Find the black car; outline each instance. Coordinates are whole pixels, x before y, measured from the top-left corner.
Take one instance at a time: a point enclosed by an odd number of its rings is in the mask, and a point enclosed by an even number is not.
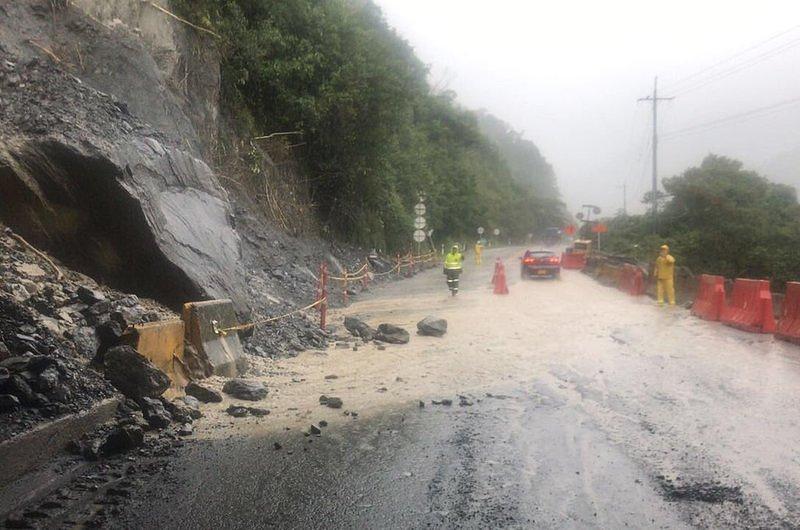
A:
[[[547,277],[556,278],[560,277],[561,265],[560,256],[552,251],[542,250],[527,250],[521,259],[521,278],[524,279],[532,277]]]

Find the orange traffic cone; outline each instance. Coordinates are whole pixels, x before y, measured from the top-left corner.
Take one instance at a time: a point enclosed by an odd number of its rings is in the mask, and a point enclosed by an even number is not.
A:
[[[496,266],[496,271],[494,280],[494,294],[509,294],[506,281],[505,269],[503,263],[498,259]]]

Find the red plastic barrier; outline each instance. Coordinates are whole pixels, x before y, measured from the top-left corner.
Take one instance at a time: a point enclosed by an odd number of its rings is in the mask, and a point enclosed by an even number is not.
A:
[[[633,296],[643,295],[645,293],[644,274],[640,268],[631,264],[624,264],[624,265],[619,277],[618,288],[623,291]]]
[[[800,343],[800,283],[796,282],[788,282],[786,285],[786,290],[781,318],[775,333],[776,337],[783,340]]]
[[[715,321],[719,321],[722,309],[725,301],[724,278],[720,276],[702,274],[699,278],[698,291],[691,311],[693,315],[706,320]]]
[[[774,333],[776,329],[769,282],[765,280],[735,279],[734,286],[730,304],[724,304],[720,316],[720,322],[747,331],[757,333]]]
[[[574,254],[562,253],[561,264],[564,269],[573,269],[578,270],[583,269],[586,265],[586,254]]]

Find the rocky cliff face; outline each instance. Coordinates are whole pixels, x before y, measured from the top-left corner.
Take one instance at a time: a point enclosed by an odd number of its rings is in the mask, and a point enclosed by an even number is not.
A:
[[[71,265],[111,285],[157,299],[175,307],[185,301],[203,298],[232,297],[241,311],[247,309],[240,244],[227,194],[208,165],[199,158],[212,136],[198,134],[198,130],[214,129],[215,113],[202,110],[217,106],[214,91],[218,85],[218,70],[206,69],[194,99],[182,97],[174,81],[181,64],[187,68],[191,61],[178,51],[179,31],[164,31],[165,17],[159,19],[162,26],[152,25],[149,39],[136,38],[141,31],[114,17],[108,24],[98,17],[128,16],[129,20],[148,3],[77,1],[77,7],[57,8],[53,2],[36,1],[0,4],[0,198],[0,220]],[[158,65],[152,50],[169,50],[168,39],[172,38],[173,59],[164,53]],[[97,12],[100,5],[120,10]]]

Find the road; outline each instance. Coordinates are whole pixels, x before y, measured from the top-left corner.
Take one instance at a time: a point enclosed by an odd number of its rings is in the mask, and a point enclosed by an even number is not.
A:
[[[492,265],[467,266],[458,298],[449,298],[439,269],[383,287],[332,316],[335,323],[345,314],[359,315],[373,324],[390,322],[410,328],[427,313],[447,318],[450,330],[444,338],[412,336],[410,345],[307,352],[296,358],[265,362],[255,367],[272,389],[263,405],[273,412],[264,419],[232,419],[222,412],[229,402],[210,409],[198,428],[196,440],[186,445],[163,472],[146,481],[115,520],[127,528],[367,528],[472,527],[568,528],[799,527],[800,519],[800,348],[693,318],[684,308],[658,308],[648,297],[633,298],[569,270],[557,281],[520,281],[513,251],[506,250],[511,293],[495,297],[488,286]],[[318,405],[319,394],[336,395],[345,401],[340,411]],[[303,436],[302,431],[323,419],[322,436]],[[431,404],[445,398],[453,400],[452,406]]]

